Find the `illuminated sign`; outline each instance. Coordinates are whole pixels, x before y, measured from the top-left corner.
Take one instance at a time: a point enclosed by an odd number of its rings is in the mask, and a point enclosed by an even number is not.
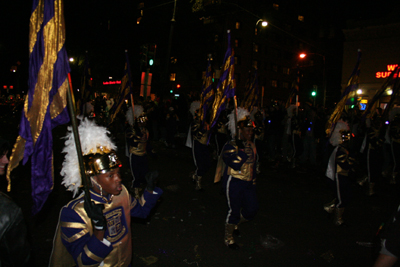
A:
[[[121,84],[121,80],[117,81],[109,81],[103,82],[103,85],[108,85]]]
[[[365,110],[367,105],[368,104],[362,103],[360,103],[360,110]]]
[[[376,78],[386,78],[390,76],[391,72],[395,70],[398,65],[399,64],[394,64],[390,65],[387,65],[387,71],[381,72],[376,72]],[[397,74],[395,74],[394,77],[395,79],[397,76]]]

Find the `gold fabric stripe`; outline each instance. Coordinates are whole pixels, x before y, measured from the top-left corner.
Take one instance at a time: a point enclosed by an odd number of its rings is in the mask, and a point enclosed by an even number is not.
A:
[[[87,245],[85,245],[84,248],[84,250],[87,256],[92,259],[98,262],[104,261],[102,260],[104,259],[96,255],[88,249]]]
[[[43,27],[44,49],[45,51],[43,59],[43,63],[39,71],[31,106],[28,112],[28,101],[25,101],[24,109],[26,117],[30,124],[33,142],[34,146],[42,130],[43,123],[49,102],[49,93],[52,87],[54,63],[57,61],[57,54],[61,49],[65,41],[65,28],[62,10],[62,0],[55,0],[54,5],[55,12],[54,17]]]
[[[57,117],[64,109],[67,105],[67,99],[66,94],[67,96],[67,91],[69,88],[69,83],[68,78],[66,78],[62,85],[59,87],[56,95],[54,95],[53,100],[50,107],[50,111],[51,119],[53,119]]]
[[[83,230],[76,234],[70,237],[67,237],[63,232],[62,237],[65,241],[66,241],[70,243],[80,238],[89,232],[88,231],[87,229],[83,229]]]
[[[83,223],[73,222],[60,222],[60,226],[63,227],[72,228],[85,229],[86,227],[87,226]]]
[[[30,23],[29,42],[29,53],[32,53],[34,45],[36,44],[37,38],[37,34],[40,29],[43,22],[43,12],[44,6],[43,1],[39,1],[38,5],[32,14],[30,18]]]
[[[26,140],[24,139],[20,136],[18,136],[18,137],[15,144],[14,145],[7,169],[7,172],[6,177],[8,182],[7,191],[8,192],[12,191],[11,190],[11,183],[10,174],[12,170],[18,166],[20,161],[23,159],[25,147]]]

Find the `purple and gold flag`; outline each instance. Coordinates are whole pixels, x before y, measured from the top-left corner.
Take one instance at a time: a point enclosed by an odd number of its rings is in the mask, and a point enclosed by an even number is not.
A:
[[[252,109],[258,105],[259,97],[258,79],[257,74],[257,70],[255,70],[252,76],[250,75],[248,82],[246,85],[245,96],[242,102],[241,107],[245,108],[251,112]]]
[[[223,72],[219,80],[216,90],[215,99],[213,105],[212,104],[210,123],[212,129],[217,123],[220,114],[226,107],[229,98],[235,97],[235,88],[236,86],[234,76],[234,52],[231,46],[230,37],[230,32],[228,29],[228,47],[225,55],[222,72]]]
[[[285,107],[287,108],[295,101],[294,99],[298,96],[299,92],[300,76],[300,71],[298,67],[297,68],[296,77],[294,81],[292,82],[291,91],[287,100]]]
[[[126,61],[124,71],[124,73],[121,84],[119,96],[117,100],[114,104],[110,110],[110,124],[113,122],[125,101],[132,93],[132,83],[130,67],[129,59],[127,50],[126,52],[125,50]]]
[[[212,102],[214,99],[214,92],[212,86],[213,84],[212,77],[211,58],[209,57],[207,61],[207,68],[205,76],[203,80],[202,90],[200,102],[200,108],[201,106],[200,115],[200,120],[202,124],[202,126],[204,125],[204,121],[210,108],[211,108]]]
[[[32,211],[35,215],[40,210],[47,199],[53,188],[53,146],[52,129],[58,125],[67,123],[69,119],[67,105],[68,75],[70,71],[65,45],[65,27],[62,0],[34,0],[30,19],[29,50],[30,55],[29,64],[28,94],[22,111],[19,134],[13,149],[7,171],[8,186],[7,191],[11,190],[10,174],[23,158],[23,165],[31,158],[31,179],[33,203]]]
[[[342,113],[349,98],[355,96],[356,91],[358,87],[359,81],[360,70],[361,52],[362,51],[358,50],[358,55],[356,64],[351,74],[346,87],[342,94],[340,101],[337,104],[328,121],[326,125],[326,133],[329,137],[335,126],[337,121],[341,118],[342,114]]]

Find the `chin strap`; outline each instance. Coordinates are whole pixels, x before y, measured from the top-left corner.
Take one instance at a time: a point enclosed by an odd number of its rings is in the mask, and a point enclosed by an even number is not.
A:
[[[114,195],[110,194],[110,198],[108,200],[103,194],[102,186],[96,181],[95,182],[95,178],[94,180],[92,176],[91,179],[91,180],[93,184],[97,186],[100,191],[100,194],[102,198],[106,203],[110,203],[113,199]]]

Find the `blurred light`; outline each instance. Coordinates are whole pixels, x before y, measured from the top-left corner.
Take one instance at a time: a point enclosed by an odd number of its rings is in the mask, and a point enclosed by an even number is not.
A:
[[[182,86],[179,84],[177,84],[176,87],[179,88]]]
[[[268,22],[266,21],[262,21],[261,25],[264,27],[266,27],[268,24]]]
[[[302,53],[298,56],[303,59],[304,58],[306,57],[306,54],[304,53]]]
[[[387,93],[388,95],[392,95],[393,92],[392,89],[388,89],[390,90],[387,90]]]
[[[79,88],[78,87],[77,92],[79,92]]]
[[[361,89],[359,89],[355,92],[358,94],[359,94],[359,95],[363,93]]]
[[[154,62],[154,60],[152,59],[149,60],[149,65],[152,66]]]
[[[388,126],[389,122],[390,121],[385,121],[385,125],[386,123]]]
[[[3,85],[3,89],[7,89],[7,85]]]
[[[170,93],[173,93],[173,90],[171,88]]]
[[[109,77],[109,79],[112,79],[112,77]]]
[[[70,57],[72,58],[69,58],[70,63],[71,62],[74,62],[74,58]]]

